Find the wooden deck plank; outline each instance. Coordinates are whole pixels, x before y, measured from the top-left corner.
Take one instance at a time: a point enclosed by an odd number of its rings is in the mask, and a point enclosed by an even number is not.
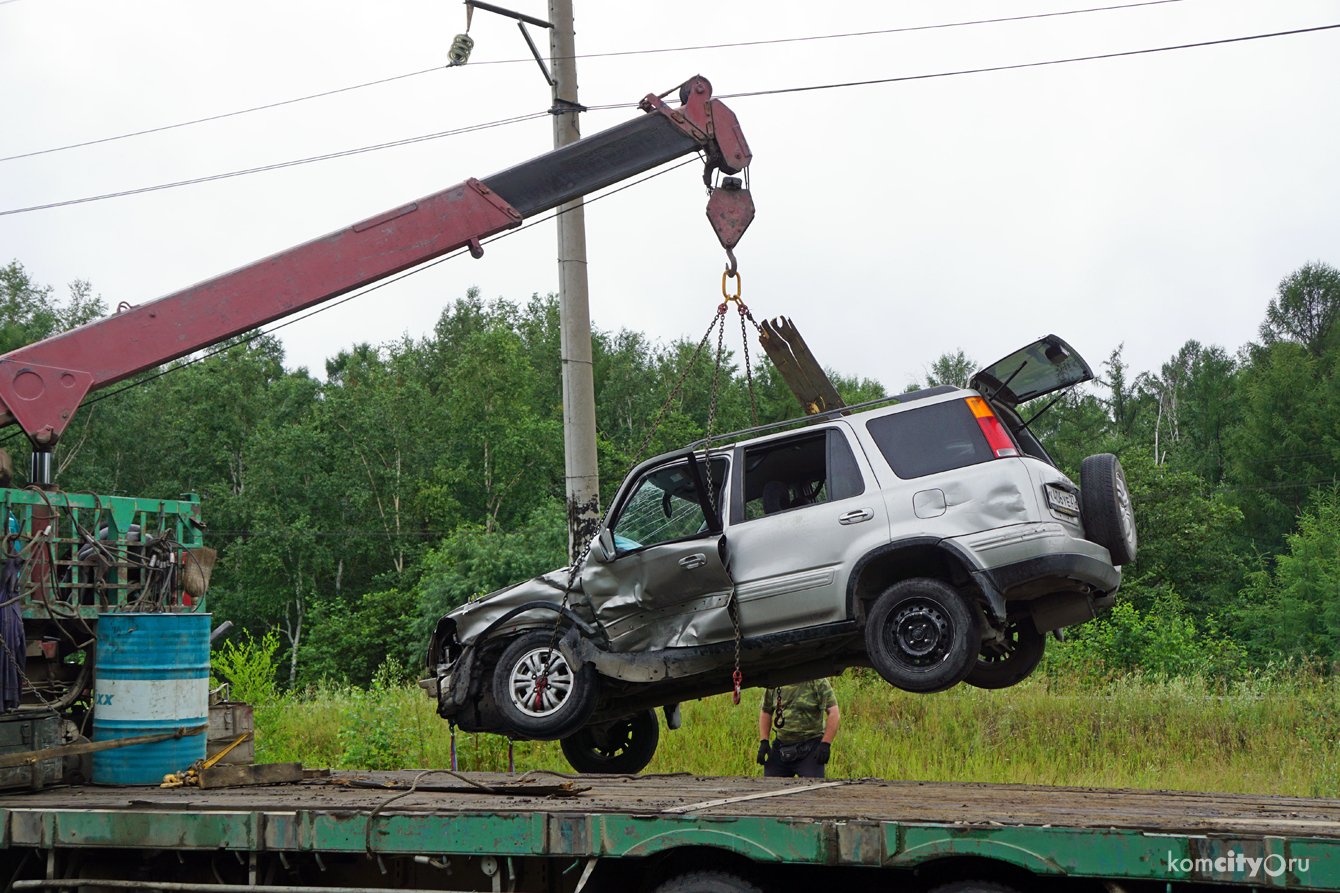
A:
[[[386,810],[392,813],[439,813],[524,812],[653,815],[711,801],[734,800],[696,810],[694,815],[779,817],[799,820],[856,819],[888,822],[1144,829],[1155,833],[1304,833],[1310,836],[1340,837],[1340,800],[1198,792],[925,782],[860,779],[838,786],[793,791],[784,796],[737,800],[790,787],[812,787],[811,782],[750,777],[647,776],[629,777],[582,776],[575,783],[590,789],[573,798],[551,799],[530,796],[461,794],[417,792],[400,798]],[[420,771],[392,772],[334,772],[330,778],[269,787],[210,790],[87,786],[0,794],[0,808],[207,811],[231,810],[264,811],[368,812],[404,790],[348,787],[351,778],[408,785]],[[494,773],[461,773],[468,778],[505,792],[508,781],[558,782],[553,774],[518,776]],[[447,773],[433,773],[423,783],[441,784],[452,780]]]

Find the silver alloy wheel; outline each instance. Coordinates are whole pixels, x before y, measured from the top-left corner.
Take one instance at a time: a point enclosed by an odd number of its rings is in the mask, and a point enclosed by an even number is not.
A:
[[[559,648],[539,647],[528,651],[516,661],[510,672],[509,687],[513,704],[523,713],[532,717],[547,717],[562,709],[567,702],[574,683],[573,672]],[[547,675],[545,671],[546,660],[548,664]]]
[[[1117,504],[1117,513],[1121,536],[1132,556],[1137,553],[1137,536],[1133,506],[1123,469],[1119,468],[1115,478],[1115,489]]]

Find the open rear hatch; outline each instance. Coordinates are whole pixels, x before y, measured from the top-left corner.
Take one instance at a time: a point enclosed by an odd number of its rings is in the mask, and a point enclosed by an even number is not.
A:
[[[968,385],[991,400],[1014,408],[1031,400],[1080,383],[1092,380],[1094,376],[1087,362],[1063,340],[1054,335],[1048,335],[979,371]]]

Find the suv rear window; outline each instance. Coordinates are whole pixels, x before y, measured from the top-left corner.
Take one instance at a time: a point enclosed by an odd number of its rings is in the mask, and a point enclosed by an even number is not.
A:
[[[994,457],[980,426],[964,400],[952,400],[946,402],[893,414],[868,421],[866,426],[889,465],[899,478],[908,479],[920,477],[987,461]]]

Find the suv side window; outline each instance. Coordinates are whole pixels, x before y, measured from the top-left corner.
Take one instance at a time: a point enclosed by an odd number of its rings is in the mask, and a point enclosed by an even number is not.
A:
[[[828,429],[828,470],[829,482],[828,487],[832,500],[837,501],[861,495],[865,489],[865,483],[848,440],[839,429]]]
[[[609,524],[617,550],[621,553],[652,545],[693,536],[706,531],[706,525],[702,508],[686,460],[653,469],[644,474],[620,508],[618,517]],[[722,457],[713,457],[711,478],[719,497],[728,469],[727,460]],[[706,466],[699,461],[698,469],[706,484]]]
[[[987,461],[995,458],[971,410],[964,400],[951,400],[929,406],[895,413],[866,422],[867,429],[895,474],[902,479],[916,478]]]
[[[865,485],[848,441],[839,430],[830,428],[744,449],[742,483],[737,489],[742,496],[732,502],[732,524],[807,506],[855,496],[864,492]]]

